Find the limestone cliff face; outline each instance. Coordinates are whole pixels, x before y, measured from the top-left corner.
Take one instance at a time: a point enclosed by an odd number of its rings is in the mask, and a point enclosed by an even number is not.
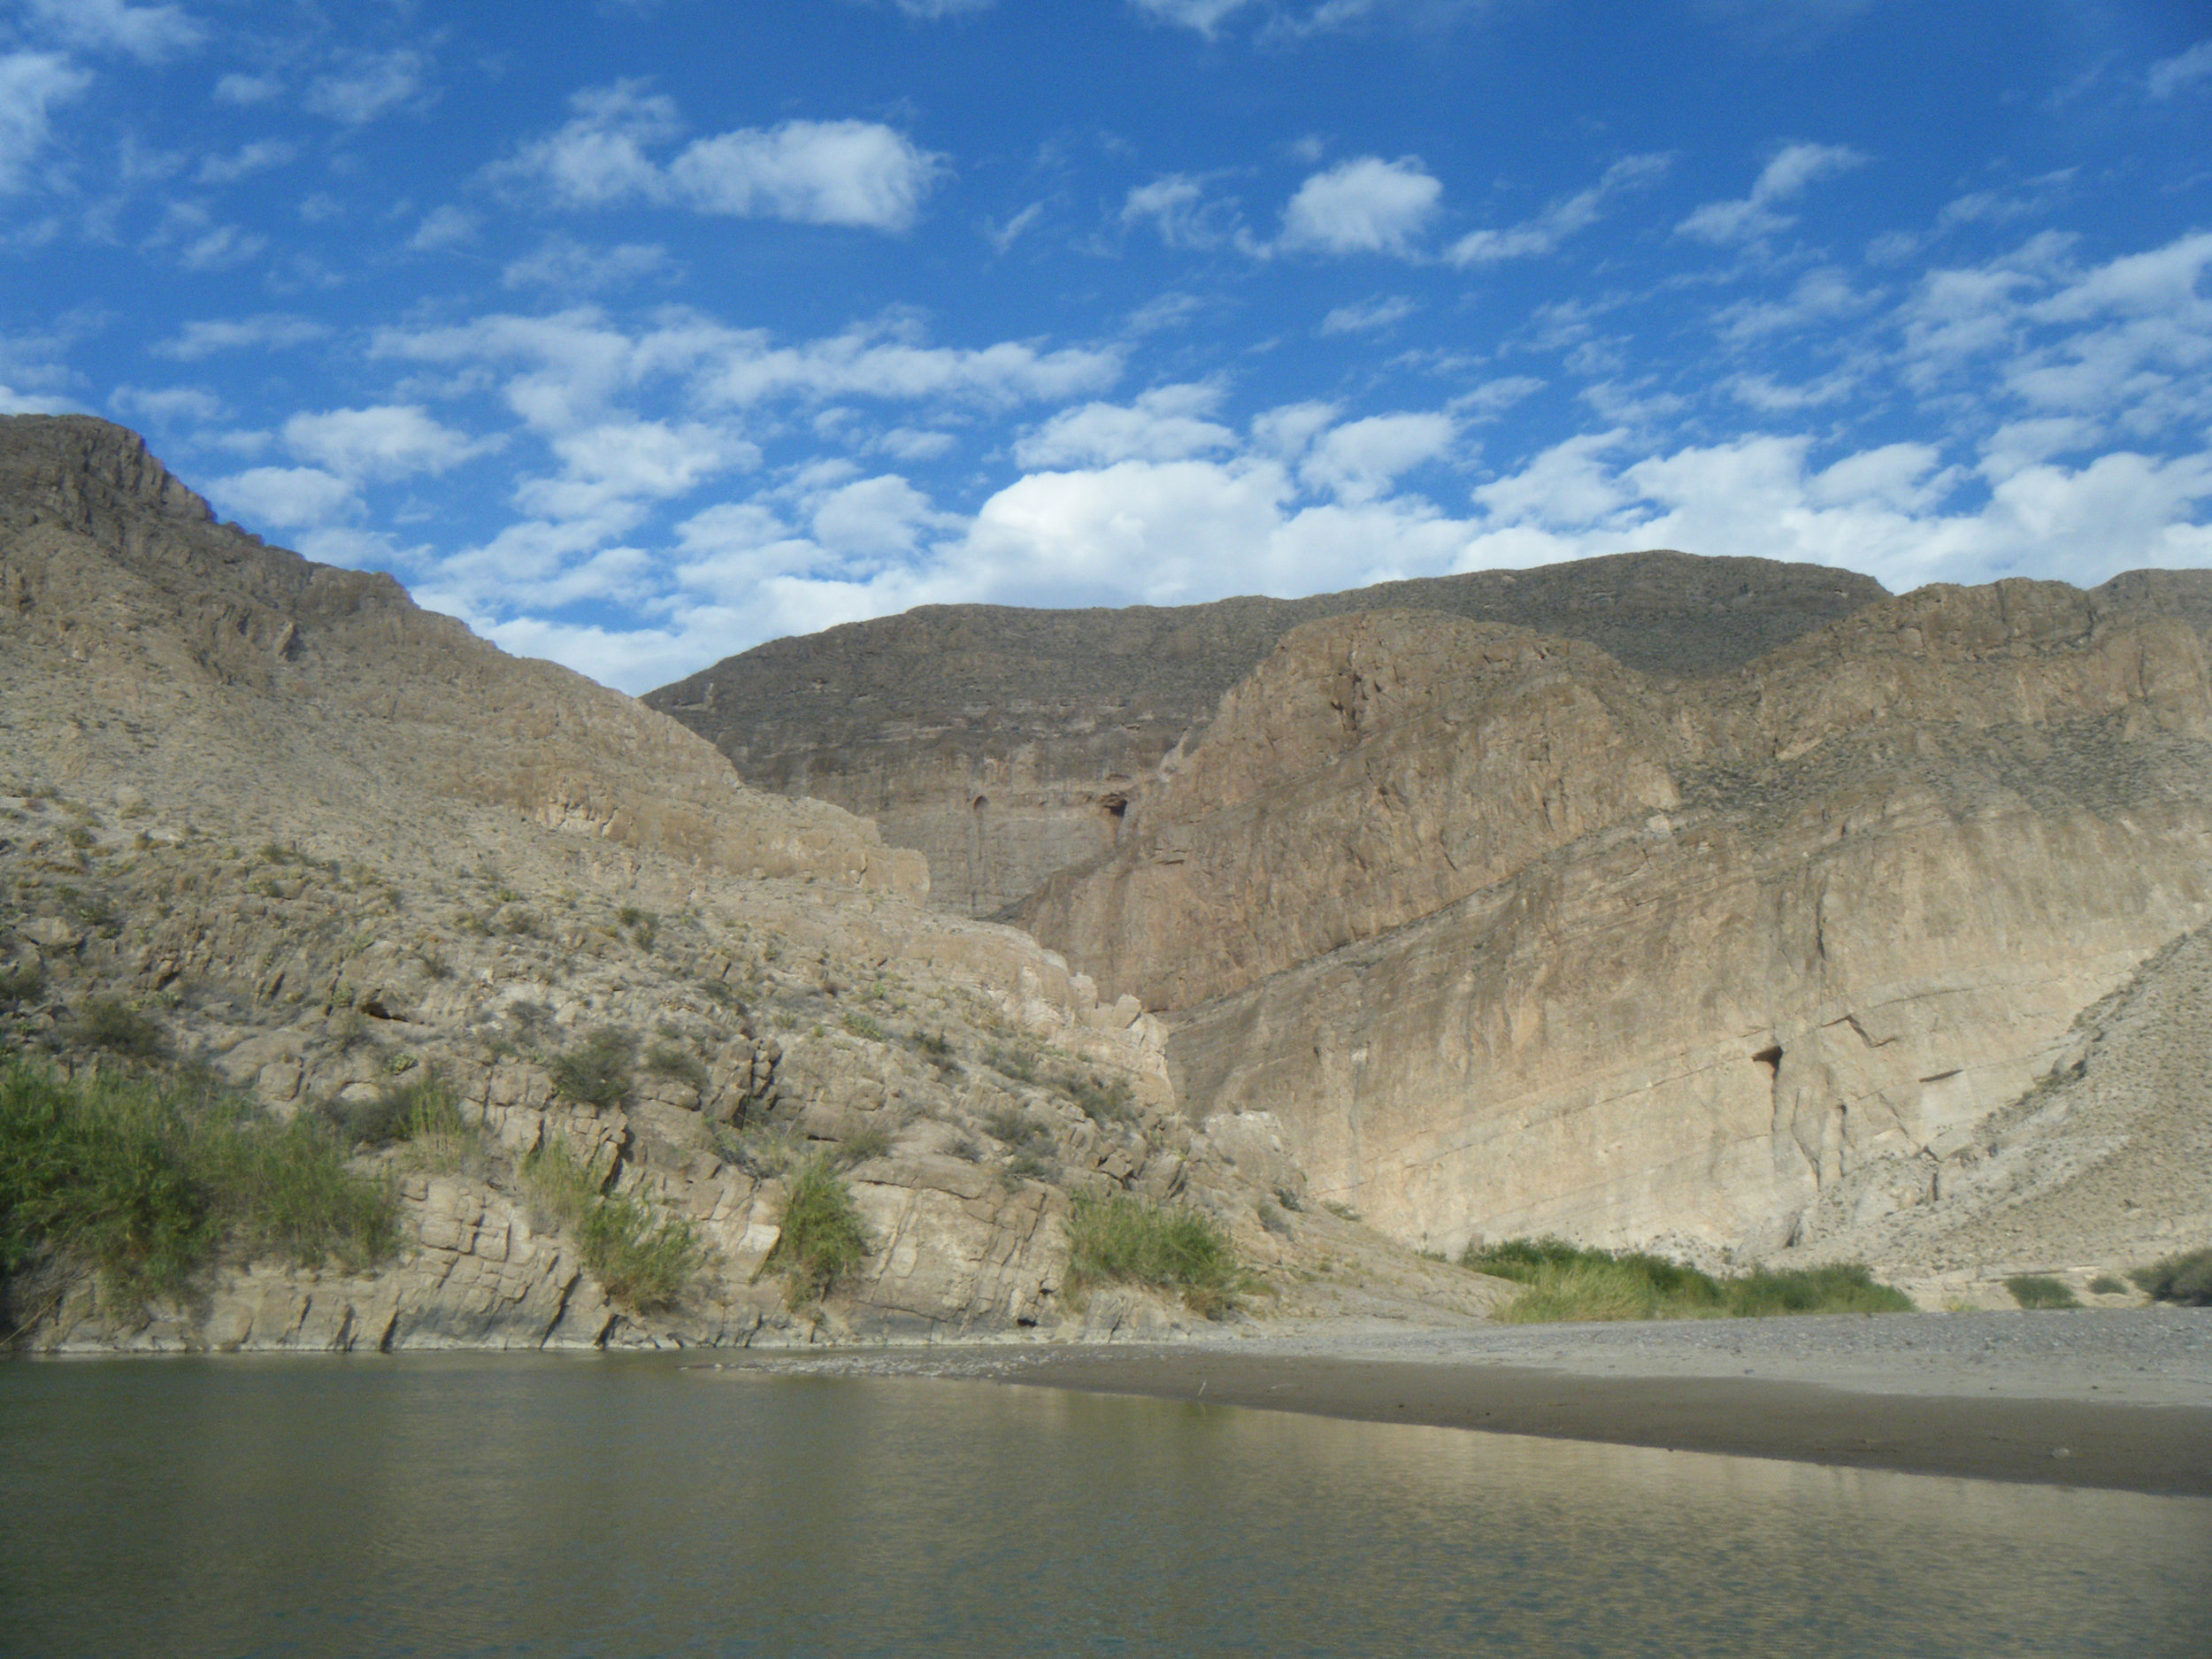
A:
[[[872,826],[828,806],[742,790],[719,755],[672,721],[555,664],[507,657],[453,619],[419,610],[390,577],[320,566],[222,525],[127,431],[88,418],[0,419],[0,618],[12,664],[54,653],[71,685],[50,699],[7,685],[16,714],[8,758],[35,772],[26,789],[133,770],[228,818],[279,804],[310,819],[346,793],[405,822],[427,801],[509,807],[549,827],[751,874],[815,876],[921,896],[928,872],[917,854],[885,847]],[[312,785],[272,796],[260,777],[287,770]],[[293,833],[307,824],[270,817],[264,833]]]
[[[1610,556],[1532,571],[1481,572],[1405,581],[1292,601],[1248,596],[1186,607],[1039,611],[987,606],[934,607],[759,646],[645,698],[714,742],[754,787],[831,802],[877,820],[890,844],[925,852],[932,872],[932,905],[976,917],[1002,913],[1057,872],[1105,856],[1117,845],[1127,813],[1172,772],[1213,718],[1219,699],[1301,624],[1364,611],[1413,609],[1540,631],[1594,644],[1631,667],[1663,678],[1700,678],[1725,671],[1885,595],[1879,584],[1850,572],[1750,558],[1702,558],[1665,550]]]
[[[1869,608],[1727,677],[1693,687],[1657,686],[1570,644],[1425,618],[1329,623],[1287,637],[1106,862],[1052,883],[1031,910],[1039,933],[1113,990],[1183,1007],[1169,1052],[1185,1100],[1276,1111],[1316,1185],[1412,1241],[1454,1249],[1469,1236],[1562,1232],[1602,1241],[1778,1248],[1825,1225],[1819,1198],[1877,1160],[1940,1156],[2033,1080],[2072,1018],[2168,940],[2212,914],[2212,703],[2202,640],[2184,619],[2056,585],[2008,581],[1985,589],[1932,588]]]

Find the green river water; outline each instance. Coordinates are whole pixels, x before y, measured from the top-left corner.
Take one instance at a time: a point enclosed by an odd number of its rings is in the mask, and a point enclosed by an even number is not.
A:
[[[0,1365],[0,1652],[11,1655],[2187,1655],[2212,1654],[2212,1502],[1858,1471],[962,1382],[795,1377],[699,1370],[664,1356],[459,1356],[59,1362]]]

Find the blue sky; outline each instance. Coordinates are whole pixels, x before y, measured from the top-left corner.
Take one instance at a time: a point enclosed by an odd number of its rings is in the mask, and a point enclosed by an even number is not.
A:
[[[927,603],[1176,603],[1661,546],[1847,565],[1896,588],[2019,573],[2090,582],[2139,565],[2212,565],[2212,18],[2205,0],[663,0],[538,5],[10,0],[0,31],[0,404],[98,412],[134,426],[227,517],[319,559],[385,569],[502,644],[641,691],[767,638]]]

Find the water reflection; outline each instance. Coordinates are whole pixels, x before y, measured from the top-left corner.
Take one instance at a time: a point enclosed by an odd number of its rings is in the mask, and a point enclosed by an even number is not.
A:
[[[795,1379],[764,1380],[609,1356],[47,1364],[0,1367],[0,1648],[11,1654],[434,1655],[1594,1654],[2202,1655],[2212,1502],[1949,1480],[976,1385]]]

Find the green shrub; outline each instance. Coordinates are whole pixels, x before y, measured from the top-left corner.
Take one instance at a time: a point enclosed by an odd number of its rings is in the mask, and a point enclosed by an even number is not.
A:
[[[165,1055],[168,1044],[158,1025],[119,997],[94,997],[82,1003],[60,1030],[65,1041],[72,1046],[94,1048],[131,1059],[153,1061]]]
[[[1092,1077],[1070,1076],[1061,1080],[1060,1088],[1093,1122],[1102,1125],[1135,1122],[1138,1116],[1130,1084],[1126,1077],[1116,1077],[1109,1080]]]
[[[1061,1171],[1056,1160],[1035,1152],[1025,1150],[1015,1154],[1007,1164],[1007,1172],[1015,1178],[1042,1182],[1056,1181]]]
[[[2092,1294],[2101,1295],[2112,1295],[2126,1294],[2129,1287],[2124,1280],[2108,1274],[2100,1274],[2092,1279],[2088,1287]]]
[[[1018,1046],[1010,1050],[994,1047],[986,1051],[985,1062],[1003,1075],[1019,1081],[1033,1083],[1038,1080],[1038,1056],[1034,1050],[1025,1046]]]
[[[1645,1252],[1614,1253],[1549,1237],[1503,1240],[1463,1251],[1460,1266],[1520,1283],[1525,1290],[1495,1316],[1502,1322],[1518,1323],[1726,1317],[1753,1317],[1816,1313],[1910,1311],[1914,1304],[1901,1291],[1876,1283],[1863,1264],[1842,1263],[1781,1271],[1761,1269],[1724,1279]]]
[[[689,1221],[659,1216],[645,1200],[634,1194],[609,1194],[603,1190],[609,1171],[577,1156],[565,1142],[549,1140],[524,1159],[522,1177],[548,1211],[574,1232],[580,1258],[611,1298],[642,1313],[674,1306],[704,1263],[707,1255]]]
[[[133,1299],[175,1291],[225,1245],[252,1256],[278,1256],[311,1266],[334,1256],[350,1267],[388,1257],[396,1245],[396,1199],[388,1186],[363,1179],[345,1169],[343,1149],[309,1116],[280,1126],[234,1095],[108,1077],[72,1082],[20,1061],[0,1069],[0,1271],[11,1271],[48,1248],[58,1249],[96,1268],[112,1291]]]
[[[618,1107],[626,1096],[633,1082],[636,1041],[633,1034],[614,1027],[603,1027],[554,1057],[549,1066],[557,1092],[571,1101],[603,1108]]]
[[[686,1084],[703,1095],[710,1086],[710,1078],[707,1067],[695,1055],[672,1043],[660,1043],[654,1046],[647,1052],[645,1068],[655,1075]]]
[[[458,1095],[434,1065],[403,1083],[386,1084],[371,1099],[351,1102],[334,1100],[319,1108],[320,1113],[349,1144],[376,1148],[411,1141],[459,1137],[468,1131],[460,1111]]]
[[[847,1137],[838,1145],[833,1156],[839,1166],[848,1169],[872,1160],[888,1156],[893,1149],[893,1138],[888,1129],[880,1124],[872,1124]]]
[[[2212,1248],[2170,1256],[2147,1267],[2133,1270],[2129,1277],[2154,1301],[2196,1306],[2212,1305]]]
[[[987,1133],[1017,1154],[1025,1153],[1039,1157],[1048,1156],[1055,1148],[1049,1131],[1017,1107],[999,1107],[985,1114],[983,1126]]]
[[[780,1265],[790,1278],[788,1298],[795,1308],[826,1294],[837,1279],[855,1269],[868,1254],[872,1243],[849,1189],[827,1159],[816,1157],[802,1164],[788,1182],[778,1239],[762,1266]]]
[[[1231,1308],[1244,1278],[1227,1234],[1208,1217],[1188,1209],[1164,1207],[1124,1195],[1077,1194],[1065,1224],[1070,1249],[1068,1284],[1073,1291],[1104,1284],[1136,1284],[1180,1293],[1193,1309],[1212,1318]]]
[[[879,1042],[887,1040],[885,1032],[879,1024],[867,1014],[856,1010],[846,1012],[841,1018],[841,1023],[844,1030],[854,1036],[868,1041]]]
[[[2071,1287],[2058,1279],[2039,1275],[2016,1275],[2004,1280],[2007,1288],[2022,1309],[2039,1310],[2078,1309],[2081,1305]]]

